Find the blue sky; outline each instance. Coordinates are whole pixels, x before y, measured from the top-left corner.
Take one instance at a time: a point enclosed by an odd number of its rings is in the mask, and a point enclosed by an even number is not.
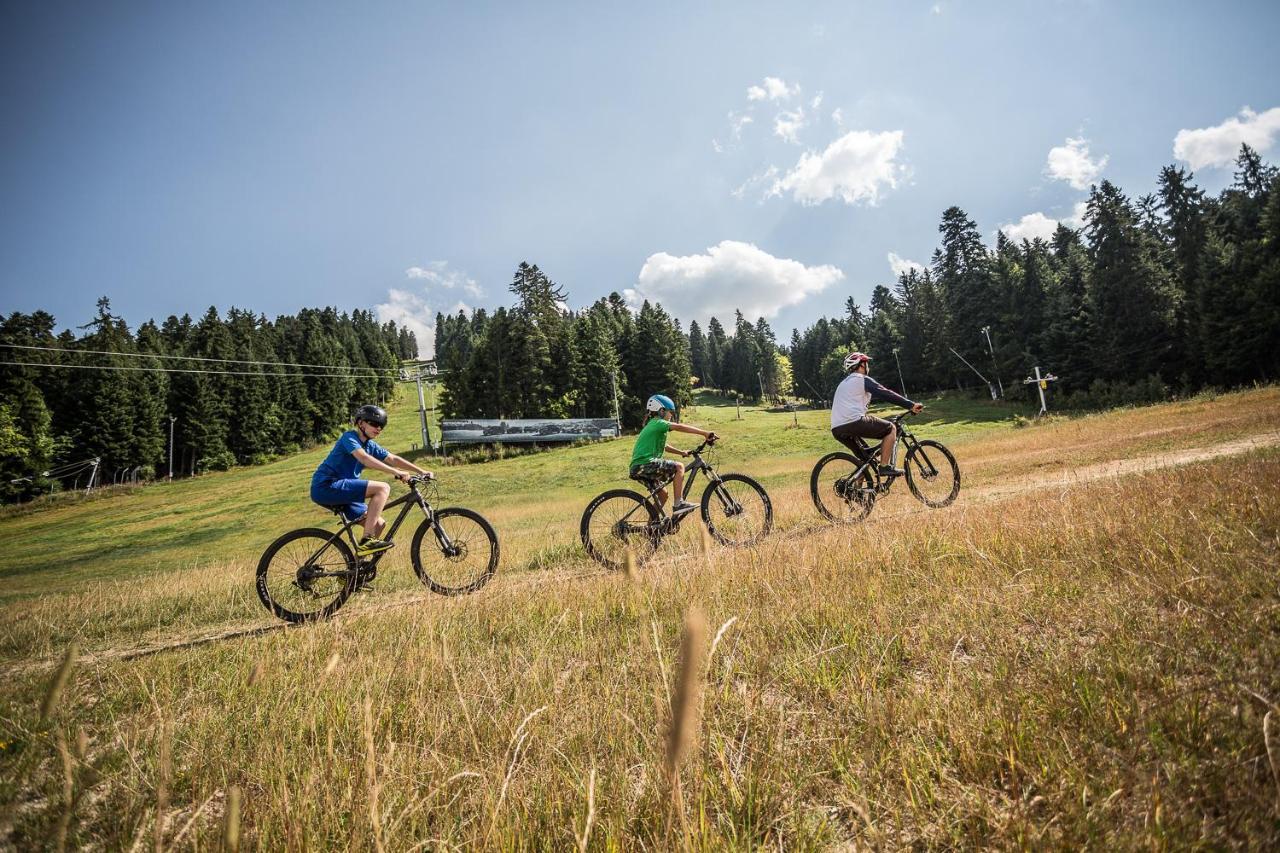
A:
[[[535,262],[567,290],[575,309],[613,290],[658,299],[681,319],[732,318],[732,306],[769,317],[780,338],[895,279],[892,264],[930,261],[941,211],[955,203],[987,233],[1035,234],[1073,217],[1090,181],[1109,178],[1133,196],[1152,191],[1160,166],[1180,161],[1213,193],[1231,180],[1225,157],[1244,139],[1280,161],[1280,3],[1024,2],[939,1],[893,3],[244,3],[7,3],[0,35],[0,312],[48,309],[64,327],[87,322],[101,294],[134,326],[148,318],[236,306],[274,315],[317,305],[375,309],[428,335],[437,310],[508,304],[507,285],[518,262]]]

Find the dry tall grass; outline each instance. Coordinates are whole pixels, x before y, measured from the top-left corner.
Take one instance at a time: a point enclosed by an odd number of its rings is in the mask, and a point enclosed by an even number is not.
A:
[[[1050,427],[1027,430],[1023,450],[974,444],[974,491],[949,510],[917,513],[909,499],[877,507],[870,523],[844,528],[817,525],[800,484],[773,489],[785,529],[753,550],[704,549],[696,530],[631,573],[598,574],[579,561],[498,578],[480,594],[462,599],[411,598],[407,589],[353,604],[333,623],[239,638],[128,660],[68,654],[63,666],[12,669],[0,701],[0,829],[13,845],[132,847],[403,850],[463,847],[535,849],[929,847],[1276,847],[1280,842],[1275,712],[1280,700],[1280,452],[1260,450],[1222,460],[1007,494],[981,490],[1005,464],[1013,476],[1032,476],[1028,463],[1070,442]],[[95,602],[79,614],[39,611],[44,624],[70,634],[67,624],[105,618]],[[217,583],[196,573],[181,582],[194,599]],[[141,589],[163,602],[179,592],[158,585]],[[1124,435],[1120,447],[1152,440]]]
[[[785,846],[1095,846],[1274,845],[1280,836],[1263,720],[1280,695],[1280,599],[1277,582],[1280,459],[1268,452],[1223,467],[1200,465],[1078,488],[1034,501],[1013,500],[771,542],[756,549],[648,564],[630,582],[620,574],[546,586],[496,586],[484,596],[364,614],[342,622],[75,671],[47,730],[38,722],[42,678],[5,703],[5,730],[26,740],[8,761],[15,843],[54,834],[69,793],[45,732],[89,731],[89,748],[73,764],[99,774],[68,825],[73,842],[128,847],[152,835],[165,844],[204,802],[202,817],[186,829],[182,845],[212,847],[224,834],[223,791],[241,788],[240,830],[251,845],[274,848],[555,847]],[[725,629],[707,655],[700,639],[676,653],[690,602]],[[694,736],[683,763],[677,744]]]

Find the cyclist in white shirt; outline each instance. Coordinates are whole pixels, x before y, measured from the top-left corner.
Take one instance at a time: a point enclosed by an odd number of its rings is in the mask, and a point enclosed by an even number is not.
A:
[[[893,423],[866,413],[872,399],[895,403],[917,414],[924,409],[923,404],[913,402],[882,385],[868,375],[869,356],[860,352],[852,352],[844,359],[843,366],[848,374],[836,389],[832,405],[831,426],[833,436],[858,456],[862,456],[857,438],[873,441],[883,439],[879,469],[880,476],[902,475],[904,470],[893,467],[891,460],[897,437]]]

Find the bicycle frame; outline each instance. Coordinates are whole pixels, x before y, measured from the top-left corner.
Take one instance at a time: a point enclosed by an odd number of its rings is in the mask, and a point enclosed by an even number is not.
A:
[[[393,541],[398,530],[414,506],[421,508],[428,521],[432,523],[433,530],[444,552],[451,557],[455,551],[453,544],[439,524],[435,524],[435,515],[429,502],[418,490],[416,482],[410,482],[410,492],[384,505],[384,511],[403,505],[401,510],[386,532],[385,537],[386,541]],[[352,546],[353,553],[358,553],[358,541],[352,530],[358,525],[363,525],[363,516],[351,521],[343,520],[341,528],[332,535],[307,561],[306,566],[311,564],[345,533]],[[387,550],[377,552],[364,560],[357,560],[363,568],[370,569],[375,567]]]
[[[711,465],[702,458],[701,454],[708,444],[705,441],[689,453],[693,456],[693,461],[684,465],[685,480],[680,498],[686,501],[692,492],[694,483],[699,472],[704,472],[710,483],[717,483],[721,481]],[[644,499],[645,503],[649,503],[657,508],[659,517],[659,524],[667,520],[667,516],[663,507],[657,504],[654,499],[657,493],[662,490],[673,481],[667,480],[656,488],[651,489]],[[625,523],[640,507],[636,507],[619,519],[618,523]]]
[[[894,478],[890,478],[881,485],[877,462],[878,455],[881,451],[885,438],[873,445],[869,445],[859,437],[858,442],[863,446],[861,465],[852,475],[852,479],[857,480],[870,468],[877,484],[877,491],[887,491]],[[887,420],[895,426],[898,437],[894,444],[890,463],[896,468],[900,453],[909,453],[920,445],[918,441],[905,425],[904,420],[911,412],[904,412]],[[936,468],[929,473],[937,474]],[[933,469],[933,465],[929,461],[929,467]]]

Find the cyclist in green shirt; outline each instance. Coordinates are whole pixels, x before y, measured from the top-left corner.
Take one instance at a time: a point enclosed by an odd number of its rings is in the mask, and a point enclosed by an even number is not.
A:
[[[673,518],[680,518],[695,509],[695,505],[683,499],[684,466],[677,461],[663,458],[664,451],[686,457],[690,454],[666,443],[666,435],[672,430],[703,436],[713,443],[718,438],[715,434],[690,425],[669,421],[676,408],[673,401],[665,395],[658,394],[650,397],[646,403],[647,415],[646,422],[637,437],[630,465],[630,477],[643,483],[650,489],[656,489],[659,510],[665,505],[667,494],[663,487],[669,479],[673,482],[674,489]]]

